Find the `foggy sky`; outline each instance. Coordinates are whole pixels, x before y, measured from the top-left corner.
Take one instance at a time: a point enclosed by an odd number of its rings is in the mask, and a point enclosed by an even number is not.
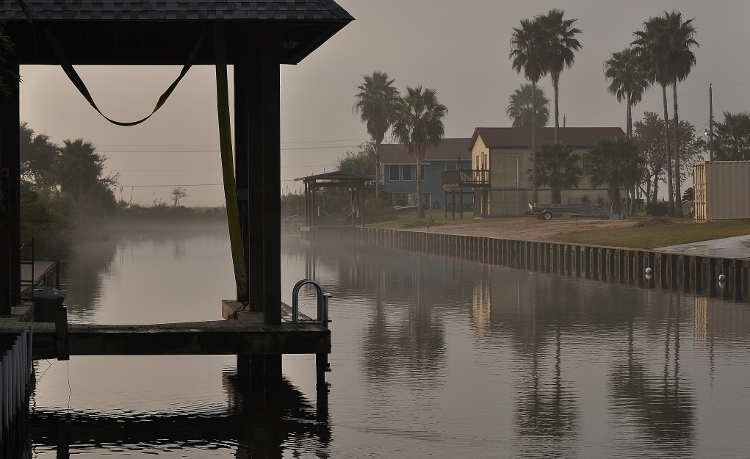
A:
[[[512,69],[509,57],[511,30],[523,20],[557,7],[564,10],[566,18],[576,18],[582,45],[572,68],[563,71],[560,81],[560,116],[565,115],[567,126],[625,126],[625,106],[608,93],[602,65],[612,54],[628,46],[645,21],[666,11],[679,10],[685,19],[695,18],[697,64],[685,81],[678,84],[679,117],[690,122],[702,133],[709,123],[709,83],[713,84],[714,120],[723,121],[722,112],[750,111],[750,1],[643,1],[569,0],[547,1],[471,0],[341,0],[337,1],[356,19],[297,66],[281,66],[282,191],[299,189],[300,184],[292,179],[335,169],[337,159],[368,139],[366,129],[352,110],[357,85],[375,70],[386,71],[402,93],[407,85],[436,88],[439,101],[449,108],[445,121],[445,137],[470,137],[477,126],[511,126],[505,111],[509,95],[526,81]],[[220,167],[214,67],[193,67],[161,110],[140,127],[112,126],[91,108],[58,67],[38,67],[22,66],[21,117],[35,132],[48,134],[54,142],[79,138],[92,142],[107,158],[107,172],[119,173],[122,187],[115,195],[146,206],[159,201],[168,202],[173,186],[184,185],[189,195],[180,202],[188,206],[214,206],[224,204]],[[76,67],[102,111],[112,118],[127,122],[148,115],[159,97],[180,71],[180,67]],[[641,119],[645,110],[662,114],[660,89],[649,91],[633,112],[635,122]],[[539,83],[551,100],[553,93],[548,76]]]

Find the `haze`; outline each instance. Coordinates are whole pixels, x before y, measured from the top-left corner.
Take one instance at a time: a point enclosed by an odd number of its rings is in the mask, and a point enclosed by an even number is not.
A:
[[[565,10],[566,17],[578,19],[583,49],[576,55],[574,67],[563,71],[560,82],[560,110],[568,126],[625,126],[625,107],[607,92],[602,66],[612,53],[624,49],[645,20],[673,9],[694,20],[700,47],[695,50],[697,64],[685,81],[678,84],[680,119],[689,121],[702,133],[709,123],[708,86],[713,83],[714,120],[723,121],[722,112],[750,111],[749,31],[750,3],[742,1],[613,1],[579,0],[518,2],[493,0],[338,0],[339,4],[357,19],[297,66],[281,66],[282,193],[301,189],[295,178],[336,169],[336,160],[368,139],[365,128],[352,111],[355,91],[365,75],[377,70],[386,71],[401,91],[408,85],[436,88],[439,100],[449,108],[445,123],[446,137],[471,137],[475,126],[511,126],[505,112],[508,96],[526,81],[512,69],[508,56],[511,31],[522,20],[556,7]],[[107,172],[120,174],[120,185],[114,196],[139,204],[168,203],[172,188],[183,185],[189,195],[180,203],[189,206],[224,206],[219,155],[214,67],[193,67],[161,110],[142,126],[126,128],[111,125],[91,108],[58,67],[22,66],[21,117],[35,132],[48,134],[54,142],[79,138],[92,142],[107,158]],[[112,118],[127,122],[145,116],[179,72],[180,67],[76,67],[103,112]],[[646,110],[661,113],[661,93],[651,89],[633,111],[636,122]],[[548,77],[539,84],[551,98],[552,90]]]

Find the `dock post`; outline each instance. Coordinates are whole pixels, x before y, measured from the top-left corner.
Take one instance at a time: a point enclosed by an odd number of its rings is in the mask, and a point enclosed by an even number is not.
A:
[[[55,310],[55,325],[56,337],[57,359],[60,361],[69,360],[68,336],[67,310],[63,305]]]

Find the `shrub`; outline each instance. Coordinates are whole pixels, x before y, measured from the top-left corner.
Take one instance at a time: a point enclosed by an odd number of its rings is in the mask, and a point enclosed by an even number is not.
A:
[[[364,204],[365,208],[365,219],[366,223],[370,223],[393,220],[396,218],[396,214],[389,200],[381,199],[378,200],[374,199],[367,199]]]
[[[650,203],[646,204],[646,214],[650,216],[658,217],[662,217],[668,215],[668,203],[662,201],[655,203]]]

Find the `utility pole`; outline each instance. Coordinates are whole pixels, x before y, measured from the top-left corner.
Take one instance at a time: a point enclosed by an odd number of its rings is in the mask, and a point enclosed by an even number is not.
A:
[[[709,84],[709,97],[710,101],[709,106],[710,111],[709,130],[709,161],[713,162],[713,107],[712,88],[712,84]]]

